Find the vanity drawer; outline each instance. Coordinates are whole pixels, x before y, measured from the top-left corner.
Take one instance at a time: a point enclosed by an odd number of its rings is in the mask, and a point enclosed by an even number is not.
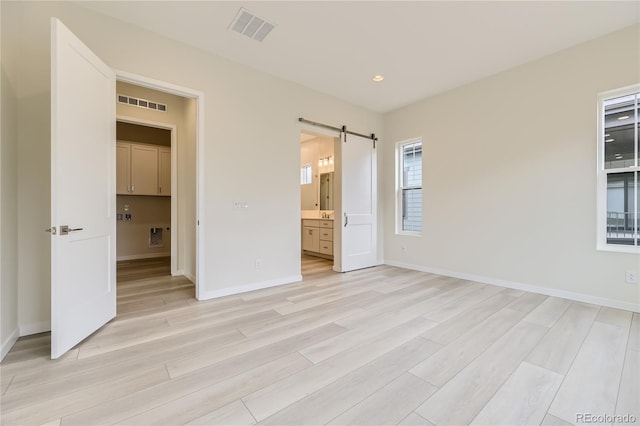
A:
[[[324,240],[320,241],[320,245],[319,252],[323,254],[329,255],[333,255],[333,242],[331,241],[322,241]]]
[[[305,227],[319,227],[320,225],[320,220],[314,219],[303,219],[302,222],[302,226]]]
[[[320,228],[320,236],[319,238],[322,242],[327,241],[333,241],[333,229],[331,228]]]
[[[333,220],[320,220],[319,227],[324,228],[333,228]]]

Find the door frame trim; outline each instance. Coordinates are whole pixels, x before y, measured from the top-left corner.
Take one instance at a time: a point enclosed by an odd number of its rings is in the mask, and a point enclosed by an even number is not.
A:
[[[205,270],[204,266],[205,252],[204,236],[205,224],[199,222],[205,217],[204,212],[205,189],[204,168],[204,93],[200,91],[125,71],[113,68],[116,74],[116,81],[127,83],[167,93],[196,100],[196,249],[196,268],[196,277],[185,276],[195,282],[196,299],[200,301],[200,295],[205,294],[206,283]],[[174,190],[173,172],[172,174],[172,195]],[[173,201],[172,204],[172,228],[174,228],[173,223]],[[172,131],[172,145],[174,136]],[[172,260],[173,258],[173,247],[172,243]]]

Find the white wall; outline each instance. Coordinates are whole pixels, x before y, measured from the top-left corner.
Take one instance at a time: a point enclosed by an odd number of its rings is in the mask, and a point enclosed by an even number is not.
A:
[[[640,74],[640,27],[635,26],[386,114],[384,123],[385,139],[383,144],[385,195],[385,257],[387,262],[494,282],[501,280],[510,285],[523,284],[543,292],[570,295],[628,308],[639,308],[639,286],[625,283],[625,270],[640,270],[640,256],[596,251],[596,157],[597,93],[639,82]],[[421,237],[397,236],[394,230],[394,142],[422,136],[424,145],[423,201],[423,232]]]
[[[117,221],[117,248],[116,255],[118,260],[125,260],[165,256],[170,256],[173,233],[171,229],[171,198],[166,196],[150,196],[116,195],[116,210],[118,214],[132,214],[132,220]],[[163,228],[163,247],[149,247],[149,228]],[[125,213],[125,205],[129,207]]]
[[[6,46],[5,29],[13,25],[3,14],[0,18],[2,27],[1,66],[0,92],[2,92],[0,110],[0,270],[0,360],[4,357],[18,337],[18,251],[17,178],[17,114],[18,110],[15,86],[15,50],[10,46]]]
[[[297,279],[300,275],[299,125],[297,118],[301,116],[322,122],[341,125],[366,133],[381,133],[382,116],[295,84],[281,80],[68,3],[46,2],[1,2],[2,12],[17,22],[16,34],[10,34],[10,40],[20,47],[18,93],[18,215],[25,219],[19,227],[20,259],[30,259],[29,264],[20,266],[19,318],[21,331],[35,332],[47,329],[50,313],[49,237],[41,230],[48,227],[50,202],[49,198],[50,82],[49,70],[50,16],[57,16],[96,53],[114,68],[201,91],[205,94],[204,177],[204,216],[199,218],[204,230],[204,263],[206,286],[203,296],[213,296],[234,287],[271,284]],[[247,201],[250,209],[239,211],[231,209],[234,201]],[[255,258],[262,259],[262,269],[255,270]]]

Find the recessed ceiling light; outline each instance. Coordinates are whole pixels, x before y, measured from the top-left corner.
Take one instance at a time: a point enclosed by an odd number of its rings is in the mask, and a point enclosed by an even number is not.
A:
[[[619,117],[618,116],[618,120],[624,120],[629,118],[629,116],[627,115]]]
[[[376,75],[371,79],[375,82],[380,82],[384,80],[384,77],[381,75]]]
[[[605,142],[608,143],[612,142],[616,139],[612,138],[608,138],[610,139],[605,139]]]

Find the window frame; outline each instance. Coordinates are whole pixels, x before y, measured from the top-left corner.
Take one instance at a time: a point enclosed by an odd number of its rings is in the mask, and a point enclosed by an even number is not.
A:
[[[640,83],[604,92],[598,94],[597,147],[597,189],[596,193],[597,213],[597,239],[596,250],[601,251],[640,254],[640,243],[635,246],[607,243],[607,195],[608,175],[629,172],[636,172],[636,185],[640,184],[640,156],[638,144],[638,128],[637,124],[634,129],[636,142],[634,147],[635,161],[635,166],[630,166],[619,168],[605,169],[605,116],[604,101],[611,99],[640,93]],[[639,232],[636,228],[640,225],[637,213],[640,208],[640,202],[636,194],[634,198],[634,211],[636,216],[635,233]],[[640,119],[636,108],[634,112],[636,124]]]
[[[395,184],[396,190],[396,207],[395,211],[396,221],[396,235],[421,236],[423,231],[411,231],[403,229],[403,190],[412,189],[423,189],[424,169],[424,145],[421,137],[418,137],[410,139],[396,142],[395,147],[395,156],[396,180]],[[403,186],[404,160],[403,152],[406,145],[416,144],[414,143],[420,143],[422,152],[421,160],[422,168],[421,185],[413,185]],[[421,216],[420,221],[422,230],[424,224],[423,216],[424,210],[424,202],[421,203]]]
[[[313,167],[312,163],[304,163],[300,168],[300,185],[308,185],[313,183]],[[304,177],[308,174],[310,178],[309,182],[304,182]],[[305,172],[307,169],[310,170],[310,174]]]

